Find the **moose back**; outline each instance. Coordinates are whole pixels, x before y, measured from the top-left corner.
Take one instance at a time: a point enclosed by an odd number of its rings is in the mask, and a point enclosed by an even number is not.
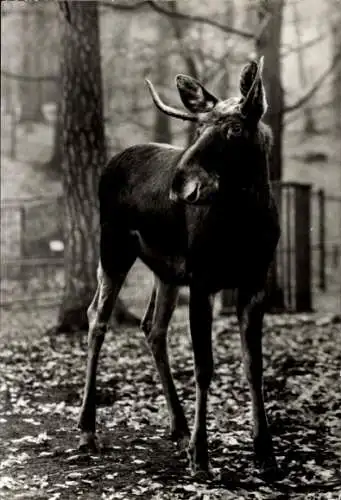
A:
[[[163,103],[151,82],[147,81],[154,103],[162,112],[179,119],[192,121],[197,124],[197,134],[192,144],[184,150],[171,145],[151,143],[132,146],[111,159],[102,175],[99,188],[100,214],[100,259],[98,269],[98,287],[88,311],[89,326],[87,374],[79,423],[82,432],[80,446],[85,449],[97,447],[95,432],[95,398],[98,357],[114,304],[128,271],[138,257],[154,272],[155,282],[142,325],[159,373],[169,412],[171,437],[187,450],[191,468],[194,474],[209,474],[209,460],[206,421],[207,396],[213,371],[212,343],[211,336],[213,297],[220,289],[233,288],[238,290],[237,308],[244,364],[252,402],[255,460],[263,472],[272,475],[277,469],[263,401],[262,384],[262,326],[266,297],[265,289],[268,270],[279,238],[278,217],[269,182],[269,157],[271,149],[271,131],[261,120],[267,106],[262,78],[263,58],[247,64],[241,72],[239,97],[220,101],[191,76],[179,75],[175,81],[186,112]],[[191,434],[172,376],[167,351],[167,329],[176,304],[179,286],[189,286],[190,293],[189,312],[196,386],[195,419]]]

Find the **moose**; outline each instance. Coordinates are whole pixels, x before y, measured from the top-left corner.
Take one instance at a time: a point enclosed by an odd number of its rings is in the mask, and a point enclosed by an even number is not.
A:
[[[262,323],[267,301],[266,293],[269,270],[280,235],[278,215],[269,180],[269,167],[272,139],[271,130],[262,120],[267,104],[262,75],[264,59],[251,60],[242,69],[239,83],[240,97],[219,100],[194,78],[181,74],[176,77],[177,88],[186,111],[164,103],[150,81],[146,80],[155,106],[166,115],[196,123],[196,137],[188,147],[182,148],[167,144],[150,143],[131,146],[119,153],[110,160],[101,176],[99,188],[100,216],[100,257],[97,274],[98,286],[88,312],[89,329],[87,371],[79,424],[81,431],[80,448],[93,450],[97,442],[95,431],[96,411],[95,399],[98,358],[112,310],[127,273],[138,257],[154,272],[155,280],[149,303],[141,324],[157,368],[169,411],[171,438],[187,451],[192,474],[208,475],[210,471],[206,422],[208,392],[213,371],[212,340],[211,336],[213,297],[222,289],[235,289],[237,293],[236,310],[240,331],[243,362],[252,402],[254,456],[257,465],[264,474],[276,474],[277,467],[263,399],[262,366]],[[189,320],[194,359],[196,394],[194,427],[191,433],[172,377],[167,350],[167,330],[175,307],[180,286],[189,286]]]

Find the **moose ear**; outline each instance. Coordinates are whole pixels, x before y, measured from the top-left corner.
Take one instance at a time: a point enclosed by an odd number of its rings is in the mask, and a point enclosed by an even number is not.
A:
[[[193,113],[207,112],[213,109],[218,101],[218,99],[210,93],[195,79],[187,75],[179,74],[176,78],[176,82],[179,93],[182,101],[184,105],[187,109]]]
[[[246,116],[253,119],[258,122],[265,113],[267,109],[267,103],[265,89],[263,83],[262,76],[264,60],[264,57],[261,57],[259,62],[254,61],[250,61],[242,70],[240,78],[240,90],[243,97],[242,102],[242,113]]]
[[[240,91],[243,97],[246,97],[251,88],[257,73],[258,67],[256,61],[250,61],[249,63],[244,66],[241,72],[240,77],[239,88],[240,86]]]

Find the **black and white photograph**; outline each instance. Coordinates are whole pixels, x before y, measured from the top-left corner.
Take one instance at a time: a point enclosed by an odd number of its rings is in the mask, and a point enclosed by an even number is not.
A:
[[[0,423],[0,500],[341,500],[341,0],[1,0]]]

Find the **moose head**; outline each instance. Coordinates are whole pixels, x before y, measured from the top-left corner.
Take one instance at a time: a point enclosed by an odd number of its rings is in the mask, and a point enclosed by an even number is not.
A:
[[[262,79],[263,63],[264,58],[260,57],[259,62],[251,61],[242,69],[239,85],[241,96],[222,100],[214,96],[198,81],[190,76],[179,74],[176,78],[176,83],[182,102],[188,111],[179,110],[163,102],[150,81],[146,80],[154,102],[158,109],[170,116],[184,120],[195,122],[197,126],[197,134],[193,143],[182,154],[177,164],[173,181],[169,195],[172,200],[179,200],[193,204],[208,204],[220,190],[221,184],[229,185],[235,189],[236,185],[246,174],[241,170],[236,175],[236,169],[231,167],[231,163],[238,156],[238,152],[245,156],[245,152],[249,150],[252,145],[260,120],[268,108]]]

